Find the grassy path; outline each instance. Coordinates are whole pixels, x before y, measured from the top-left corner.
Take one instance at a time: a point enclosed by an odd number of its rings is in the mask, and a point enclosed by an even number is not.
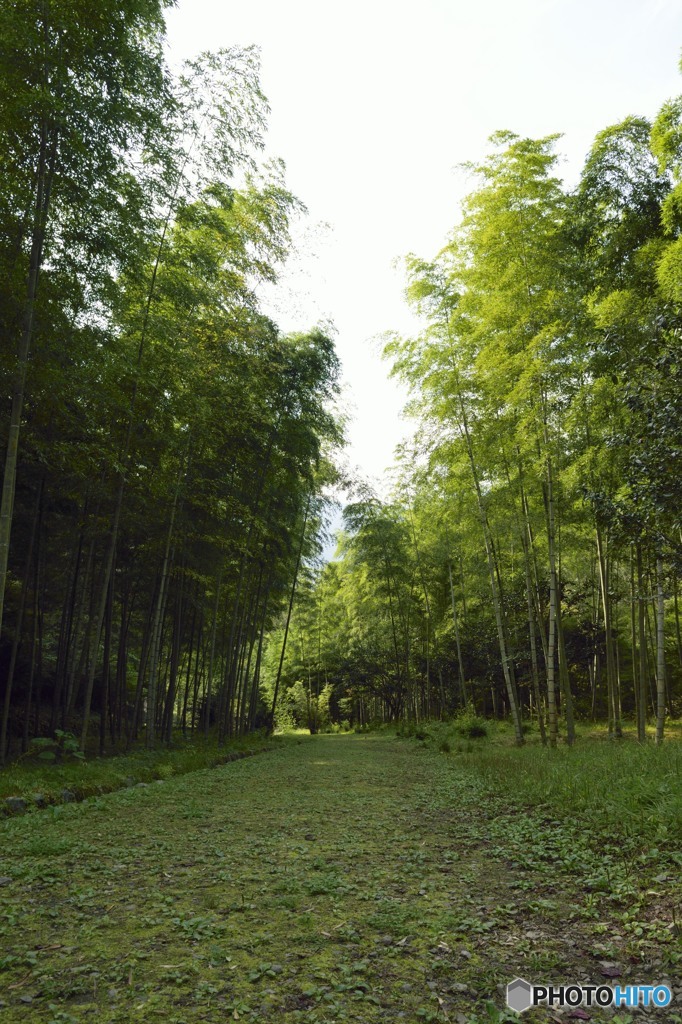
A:
[[[598,861],[565,826],[512,813],[482,785],[464,759],[449,758],[407,742],[375,736],[326,736],[291,744],[264,756],[0,823],[0,1022],[210,1022],[267,1020],[325,1022],[453,1021],[459,1024],[506,1021],[500,987],[518,974],[536,982],[608,981],[609,971],[621,972],[618,981],[674,980],[655,932],[635,938],[600,898],[598,880],[585,885],[585,871],[598,872]],[[526,1022],[565,1019],[539,1009],[523,1016]],[[650,1016],[674,1022],[674,1008]],[[590,1019],[631,1020],[590,1011]]]

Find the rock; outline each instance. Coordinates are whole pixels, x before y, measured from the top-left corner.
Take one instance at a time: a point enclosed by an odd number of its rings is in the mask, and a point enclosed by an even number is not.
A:
[[[135,780],[132,776],[128,776],[125,780],[125,786],[129,788],[134,786],[135,784]]]
[[[32,800],[35,805],[40,808],[44,808],[47,804],[47,800],[43,793],[38,792],[33,794],[32,795]]]
[[[315,841],[315,835],[311,833],[307,833],[303,836],[305,840],[310,842]]]
[[[460,993],[464,994],[468,992],[469,988],[466,984],[462,983],[455,983],[450,986],[450,991],[454,993]]]
[[[150,784],[145,782],[140,782],[139,784],[138,782],[136,788],[147,788]]]
[[[5,798],[5,805],[10,814],[17,814],[24,813],[27,805],[25,800],[22,797],[12,797]]]
[[[0,886],[5,886],[11,884],[13,880],[11,877],[6,876],[2,876],[1,878],[0,876]]]
[[[76,802],[76,796],[74,792],[66,788],[61,791],[61,796],[62,802],[67,803]]]
[[[33,997],[27,994],[23,995],[22,994],[19,998],[22,1003],[29,1004],[33,1002]]]
[[[467,959],[471,958],[472,955],[471,952],[465,949],[460,949],[459,954],[463,957]]]
[[[391,946],[394,941],[392,936],[388,935],[381,936],[381,943],[385,946]]]
[[[163,784],[164,782],[164,780],[162,779],[158,779],[154,781],[156,782],[154,783],[159,784]]]

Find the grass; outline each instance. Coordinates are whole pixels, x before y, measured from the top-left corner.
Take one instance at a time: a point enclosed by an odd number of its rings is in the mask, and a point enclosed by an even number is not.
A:
[[[589,742],[571,749],[564,747],[549,751],[537,746],[514,750],[481,750],[474,754],[478,770],[494,787],[520,803],[541,806],[554,814],[580,819],[585,826],[612,835],[634,836],[643,841],[662,842],[681,848],[682,844],[682,745],[672,743],[661,747]]]
[[[671,723],[668,741],[659,747],[651,743],[641,745],[635,741],[634,730],[626,730],[623,741],[608,741],[606,731],[591,725],[578,726],[576,744],[569,748],[563,743],[554,750],[542,748],[538,733],[531,733],[524,748],[515,747],[510,727],[506,723],[487,722],[467,716],[448,723],[426,722],[417,729],[422,741],[449,755],[463,755],[479,777],[486,780],[492,791],[504,794],[511,803],[520,807],[532,806],[565,819],[579,819],[585,827],[596,832],[664,845],[671,850],[682,849],[682,744],[679,740],[682,722]],[[486,726],[487,736],[471,739],[472,726]]]
[[[40,794],[46,804],[62,802],[62,791],[67,790],[78,799],[110,792],[138,783],[169,779],[174,776],[213,767],[234,759],[238,755],[252,753],[286,741],[279,737],[266,739],[262,736],[249,736],[220,746],[214,741],[191,741],[177,740],[175,748],[161,748],[150,751],[141,749],[122,756],[89,759],[82,761],[71,759],[58,764],[42,762],[38,759],[23,758],[0,771],[0,799],[15,796],[23,797],[30,805],[36,794]]]
[[[531,751],[509,749],[503,734],[480,740],[452,739],[472,747],[471,753],[442,755],[436,737],[409,742],[383,734],[301,737],[276,745],[269,755],[169,778],[163,786],[132,788],[0,822],[0,1008],[6,1024],[113,1024],[281,1021],[285,1024],[384,1024],[389,1021],[496,1024],[517,1019],[504,1010],[504,985],[516,976],[555,983],[584,979],[601,983],[616,971],[619,983],[679,983],[682,956],[676,931],[682,888],[670,849],[612,835],[608,820],[591,826],[533,803],[531,761],[521,796],[505,776],[524,764]],[[556,1016],[538,1008],[523,1015],[528,1024],[549,1024]],[[591,1021],[636,1024],[630,1014],[606,1015],[597,1009]],[[497,772],[485,767],[495,744],[507,767]],[[650,1018],[682,1024],[676,1005]],[[558,764],[553,752],[537,750],[536,755]]]

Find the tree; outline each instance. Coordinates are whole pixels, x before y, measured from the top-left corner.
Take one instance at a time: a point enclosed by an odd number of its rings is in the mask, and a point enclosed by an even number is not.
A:
[[[130,258],[130,250],[144,234],[144,193],[130,173],[134,153],[144,149],[161,161],[160,147],[168,136],[166,126],[173,104],[161,51],[163,4],[156,0],[126,0],[119,4],[77,5],[36,3],[14,7],[4,20],[0,43],[0,117],[4,126],[0,163],[5,184],[0,210],[4,241],[3,266],[12,265],[13,317],[6,325],[5,352],[14,350],[13,383],[0,514],[0,622],[3,608],[18,457],[19,437],[29,358],[34,332],[41,276],[64,260],[80,278],[87,272],[87,288],[100,298],[118,267]]]

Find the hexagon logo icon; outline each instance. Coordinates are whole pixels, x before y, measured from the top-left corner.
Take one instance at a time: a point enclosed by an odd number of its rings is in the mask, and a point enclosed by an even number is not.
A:
[[[519,1013],[523,1012],[532,1006],[532,1000],[531,996],[532,990],[531,986],[525,979],[517,978],[507,985],[507,1004],[513,1010]]]

